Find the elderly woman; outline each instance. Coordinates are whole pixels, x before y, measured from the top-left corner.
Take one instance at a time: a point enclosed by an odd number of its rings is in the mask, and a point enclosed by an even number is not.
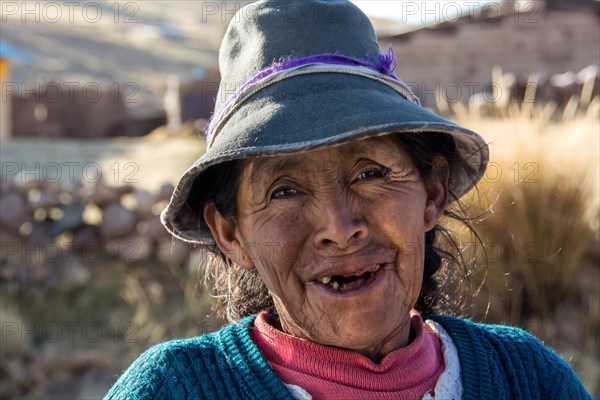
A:
[[[220,50],[221,85],[215,113],[207,128],[208,150],[183,176],[162,218],[165,225],[176,237],[209,247],[211,256],[205,266],[231,324],[212,334],[162,343],[146,351],[122,376],[107,395],[111,399],[576,399],[590,398],[570,366],[529,334],[516,328],[478,324],[462,319],[431,314],[440,298],[435,275],[447,255],[433,246],[439,221],[449,205],[477,184],[485,169],[489,153],[483,140],[477,135],[421,108],[415,95],[395,75],[393,54],[380,55],[373,29],[367,17],[348,1],[264,1],[248,5],[233,18]],[[455,286],[460,279],[458,273],[446,272],[444,281]]]

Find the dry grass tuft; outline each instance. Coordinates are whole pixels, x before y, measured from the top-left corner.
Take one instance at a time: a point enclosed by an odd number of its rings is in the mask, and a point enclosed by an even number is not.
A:
[[[493,149],[491,165],[480,189],[491,205],[492,214],[479,226],[479,232],[487,246],[489,266],[487,286],[491,293],[497,293],[504,304],[504,314],[514,321],[531,314],[546,316],[562,301],[573,294],[573,281],[594,238],[598,233],[598,169],[597,165],[598,155],[598,128],[586,121],[570,122],[558,125],[541,132],[513,122],[506,121],[494,129],[484,131]]]
[[[553,103],[545,104],[501,101],[480,107],[468,107],[459,103],[439,105],[439,109],[448,111],[452,119],[482,134],[490,146],[490,162],[486,173],[478,189],[470,194],[467,202],[474,204],[476,212],[490,211],[489,216],[477,224],[477,230],[485,244],[484,250],[471,238],[465,237],[468,254],[479,259],[487,253],[488,267],[479,278],[485,279],[484,288],[483,314],[493,320],[505,320],[518,323],[531,316],[545,317],[553,315],[560,304],[576,295],[574,281],[600,237],[599,217],[600,97],[591,98],[593,79],[583,85],[581,95],[574,96],[561,111]],[[535,76],[531,76],[525,99],[535,97]],[[493,75],[499,87],[503,87],[501,71],[496,70]],[[591,324],[596,327],[600,326],[600,320]]]
[[[465,201],[473,214],[486,216],[475,223],[475,228],[484,243],[484,247],[466,231],[461,238],[466,258],[475,260],[478,266],[472,280],[474,304],[473,317],[490,322],[504,322],[526,328],[562,354],[578,372],[588,390],[595,396],[600,396],[600,365],[597,361],[600,353],[600,239],[600,96],[592,97],[594,80],[590,77],[577,95],[573,95],[564,106],[524,101],[535,98],[536,77],[531,75],[523,101],[519,102],[508,101],[506,97],[495,103],[481,104],[439,103],[438,110],[457,122],[481,134],[490,146],[490,161],[486,174],[476,189],[467,195]],[[493,74],[495,81],[505,94],[509,92],[501,71],[497,68]]]

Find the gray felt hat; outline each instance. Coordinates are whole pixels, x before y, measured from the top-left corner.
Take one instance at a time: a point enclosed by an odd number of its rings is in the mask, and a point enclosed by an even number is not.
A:
[[[381,54],[371,22],[355,5],[345,0],[263,0],[246,6],[237,13],[230,24],[221,45],[219,58],[221,82],[214,113],[206,129],[207,150],[182,176],[161,219],[166,228],[174,235],[186,241],[207,244],[214,243],[211,233],[202,222],[203,204],[197,204],[191,199],[203,197],[191,192],[206,190],[203,181],[206,168],[231,160],[261,156],[286,154],[340,144],[359,139],[392,133],[417,132],[425,134],[430,132],[447,133],[454,139],[455,149],[467,161],[466,165],[450,165],[449,189],[458,197],[470,190],[484,173],[488,158],[488,148],[480,136],[424,109],[409,88],[394,75],[395,61],[392,53]]]

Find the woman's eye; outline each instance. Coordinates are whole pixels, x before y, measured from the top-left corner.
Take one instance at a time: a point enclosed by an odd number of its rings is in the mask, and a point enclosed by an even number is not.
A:
[[[357,180],[363,180],[376,179],[385,177],[389,173],[389,169],[384,167],[379,167],[377,168],[372,168],[366,169],[360,172]]]
[[[273,199],[279,199],[283,198],[290,197],[298,193],[299,192],[295,189],[290,187],[282,187],[277,189],[272,192],[271,197]]]

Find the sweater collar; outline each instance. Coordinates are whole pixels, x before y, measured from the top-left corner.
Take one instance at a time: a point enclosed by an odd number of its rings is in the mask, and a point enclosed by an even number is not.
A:
[[[411,317],[411,328],[414,338],[410,344],[405,347],[397,349],[388,354],[380,363],[376,363],[360,353],[323,345],[289,335],[275,328],[270,324],[274,317],[267,313],[260,313],[254,321],[255,329],[251,331],[251,337],[274,370],[285,383],[296,384],[314,393],[312,386],[330,385],[329,390],[339,390],[344,387],[352,390],[394,393],[403,392],[411,397],[420,398],[427,391],[433,388],[444,367],[440,341],[424,322],[418,312],[412,312]]]

